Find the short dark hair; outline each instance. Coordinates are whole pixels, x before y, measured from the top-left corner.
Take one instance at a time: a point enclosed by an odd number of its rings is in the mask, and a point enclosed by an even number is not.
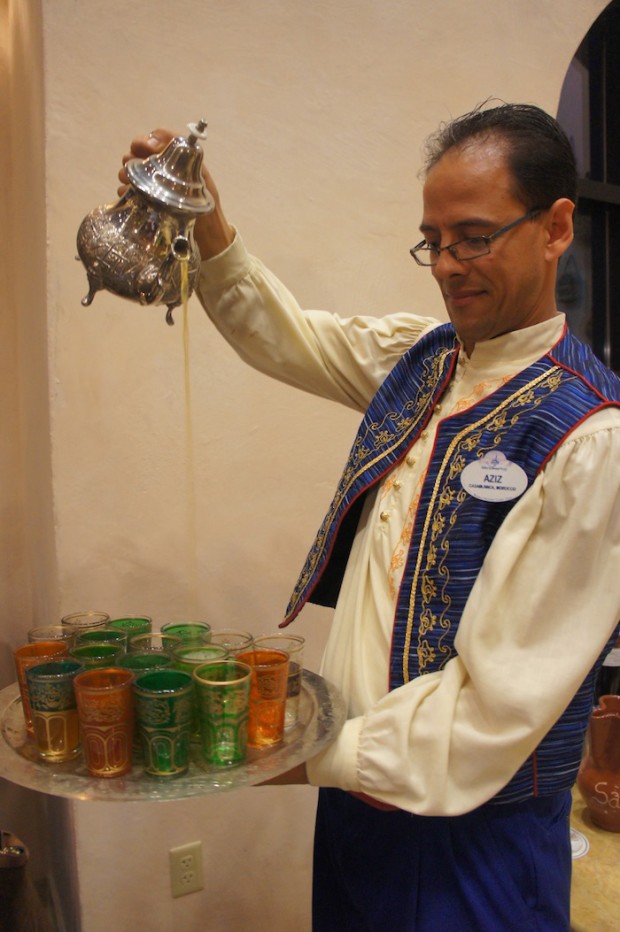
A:
[[[425,172],[428,173],[447,151],[455,147],[462,147],[475,140],[496,138],[506,142],[508,164],[515,182],[514,194],[529,210],[539,207],[548,207],[561,197],[576,201],[577,191],[577,174],[575,157],[569,139],[556,120],[539,107],[533,105],[504,103],[486,110],[486,101],[471,111],[440,127],[426,142]]]

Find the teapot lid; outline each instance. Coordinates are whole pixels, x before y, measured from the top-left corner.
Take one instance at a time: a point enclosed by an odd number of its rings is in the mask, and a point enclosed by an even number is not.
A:
[[[189,123],[190,134],[186,137],[179,136],[172,139],[162,152],[144,159],[133,159],[127,162],[126,169],[131,184],[149,198],[172,209],[195,214],[210,213],[214,207],[214,201],[205,184],[201,174],[203,151],[197,140],[206,138],[207,121],[201,120],[197,123]]]

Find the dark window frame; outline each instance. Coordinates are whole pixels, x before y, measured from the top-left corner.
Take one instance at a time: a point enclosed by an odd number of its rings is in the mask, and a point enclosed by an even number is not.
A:
[[[589,302],[588,339],[594,351],[610,368],[620,373],[620,121],[614,110],[614,102],[620,94],[620,0],[613,0],[594,23],[576,53],[575,58],[588,73],[588,119],[586,143],[589,167],[579,178],[576,231],[576,251],[581,246],[589,256],[590,268],[585,272],[589,279]],[[570,325],[571,319],[570,308],[566,308]]]

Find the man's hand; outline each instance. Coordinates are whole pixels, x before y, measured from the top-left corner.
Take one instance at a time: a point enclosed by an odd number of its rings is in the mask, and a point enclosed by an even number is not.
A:
[[[278,776],[269,779],[259,784],[260,786],[271,785],[307,785],[308,781],[305,762]]]
[[[259,786],[276,785],[297,785],[308,784],[308,781],[305,762],[276,777],[267,780],[259,784]],[[371,807],[386,812],[398,811],[398,807],[385,803],[366,794],[361,792],[350,791],[350,794]]]
[[[206,187],[214,199],[215,207],[211,213],[197,216],[194,228],[194,237],[202,258],[207,259],[219,254],[233,241],[234,231],[228,223],[222,210],[218,191],[211,176],[203,163],[202,174]],[[118,190],[119,196],[124,193],[130,182],[125,167],[129,160],[136,158],[144,159],[162,151],[174,137],[173,133],[163,128],[157,128],[147,136],[138,136],[132,140],[129,152],[123,156],[121,169],[118,175],[121,185]]]

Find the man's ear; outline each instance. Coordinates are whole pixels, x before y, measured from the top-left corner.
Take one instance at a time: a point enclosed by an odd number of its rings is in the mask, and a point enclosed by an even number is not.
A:
[[[550,260],[558,259],[568,248],[573,240],[574,235],[573,220],[574,204],[569,198],[559,198],[549,209],[546,220],[546,226],[548,237],[546,249],[546,258]]]

